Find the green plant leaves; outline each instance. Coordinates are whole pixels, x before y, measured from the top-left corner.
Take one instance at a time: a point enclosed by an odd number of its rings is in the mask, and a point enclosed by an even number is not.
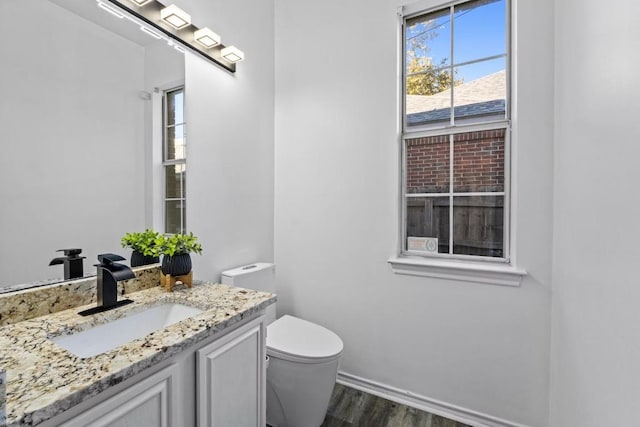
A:
[[[165,237],[162,248],[162,253],[165,255],[171,256],[179,254],[185,254],[193,252],[196,253],[201,254],[202,250],[201,244],[197,241],[197,237],[191,232],[188,234],[176,234]]]
[[[141,253],[146,256],[151,256],[156,257],[160,255],[161,245],[157,244],[162,242],[161,238],[164,238],[160,234],[152,229],[147,229],[143,232],[126,233],[124,237],[121,240],[122,247],[129,247]]]
[[[152,256],[156,257],[163,254],[168,256],[172,256],[180,254],[196,253],[201,255],[202,249],[201,244],[197,241],[197,237],[191,232],[187,234],[162,235],[152,229],[148,229],[143,232],[126,233],[121,240],[122,247],[129,247],[136,251],[140,252],[146,256]]]

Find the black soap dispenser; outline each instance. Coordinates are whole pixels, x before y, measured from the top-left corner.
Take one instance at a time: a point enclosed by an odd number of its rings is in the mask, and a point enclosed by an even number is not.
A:
[[[50,266],[53,265],[64,264],[64,279],[66,280],[83,277],[83,262],[84,256],[79,256],[83,249],[75,248],[70,249],[61,249],[56,252],[64,252],[64,256],[56,258],[50,261]]]

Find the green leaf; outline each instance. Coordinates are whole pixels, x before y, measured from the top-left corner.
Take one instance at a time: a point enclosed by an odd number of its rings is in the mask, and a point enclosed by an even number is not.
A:
[[[129,247],[133,250],[141,253],[146,256],[151,256],[155,257],[160,256],[163,238],[160,234],[152,229],[147,229],[143,232],[138,232],[126,233],[124,237],[121,240],[122,247]]]

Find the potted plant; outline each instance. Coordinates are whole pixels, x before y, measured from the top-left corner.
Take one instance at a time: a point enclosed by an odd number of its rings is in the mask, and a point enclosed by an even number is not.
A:
[[[164,240],[164,236],[162,236],[157,232],[152,229],[147,229],[143,232],[126,233],[124,237],[121,240],[122,247],[129,247],[133,250],[131,258],[131,267],[136,267],[150,264],[159,263],[159,257],[161,253],[162,244]]]
[[[188,234],[176,234],[164,237],[161,250],[163,257],[161,269],[164,274],[174,276],[174,277],[187,275],[191,270],[192,266],[190,252],[201,254],[202,250],[201,244],[197,240],[197,238],[192,232]]]

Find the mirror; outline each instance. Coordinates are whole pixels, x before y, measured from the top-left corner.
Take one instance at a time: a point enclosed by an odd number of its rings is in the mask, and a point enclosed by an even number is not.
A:
[[[0,120],[2,152],[0,159],[0,290],[14,289],[16,284],[48,280],[62,280],[63,265],[48,266],[50,260],[63,255],[57,249],[83,248],[85,275],[94,274],[97,254],[111,252],[129,258],[130,250],[120,247],[120,238],[128,231],[141,231],[152,224],[152,175],[154,148],[152,118],[158,115],[159,96],[153,89],[184,81],[184,56],[166,44],[150,37],[125,19],[117,19],[98,7],[95,1],[79,0],[1,0],[0,9],[4,22],[0,29]]]

